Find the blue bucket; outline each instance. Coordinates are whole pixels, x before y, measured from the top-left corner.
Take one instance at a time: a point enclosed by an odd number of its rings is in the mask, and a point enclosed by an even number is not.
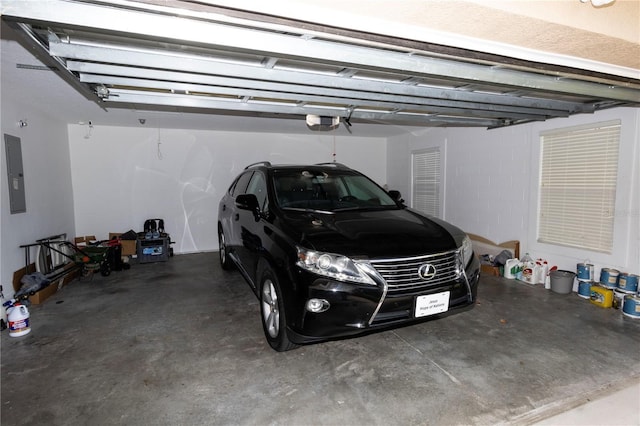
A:
[[[601,285],[607,288],[612,289],[617,288],[619,271],[615,269],[606,268],[602,268],[600,276],[600,281]]]
[[[594,268],[593,264],[578,263],[577,266],[577,278],[580,280],[588,281],[592,281],[594,279],[593,272]]]
[[[627,294],[624,298],[623,310],[623,314],[628,317],[639,319],[640,317],[640,297],[636,295]]]
[[[578,296],[586,299],[590,299],[591,293],[591,286],[596,284],[594,282],[590,281],[579,280],[578,283]]]
[[[638,275],[631,274],[625,273],[620,273],[618,277],[618,288],[623,291],[627,293],[636,293],[638,290]]]

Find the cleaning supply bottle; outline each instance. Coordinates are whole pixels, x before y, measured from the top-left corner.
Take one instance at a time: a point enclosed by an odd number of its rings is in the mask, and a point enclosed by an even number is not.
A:
[[[535,278],[534,280],[534,284],[545,284],[546,278],[548,274],[549,270],[548,264],[546,260],[540,258],[535,261],[534,274]]]
[[[543,269],[542,262],[541,264],[540,260],[536,260],[533,270],[532,284],[538,284],[540,283],[542,279]]]
[[[508,259],[505,264],[504,271],[504,277],[508,279],[516,279],[518,272],[521,272],[520,264],[520,260],[513,258],[515,259]]]
[[[545,284],[544,285],[546,289],[550,289],[550,284],[549,271],[550,273],[548,262],[545,260],[543,263],[543,275],[541,284]]]
[[[29,317],[29,313],[27,307],[23,305],[19,304],[15,304],[12,309],[8,311],[9,333],[10,337],[17,337],[22,336],[27,334],[31,331]]]

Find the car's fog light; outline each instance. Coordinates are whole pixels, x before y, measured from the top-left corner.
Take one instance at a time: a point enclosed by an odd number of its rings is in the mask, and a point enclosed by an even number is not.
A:
[[[306,308],[309,312],[318,313],[324,312],[328,310],[330,306],[329,302],[327,300],[314,298],[315,299],[309,299],[306,304]]]

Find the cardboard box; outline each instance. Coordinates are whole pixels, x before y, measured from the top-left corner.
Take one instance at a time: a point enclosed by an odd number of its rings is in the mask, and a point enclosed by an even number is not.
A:
[[[122,246],[122,252],[121,252],[123,256],[132,256],[136,254],[137,252],[137,240],[120,240],[120,242]]]
[[[129,240],[119,239],[120,243],[122,247],[122,253],[121,251],[122,256],[132,256],[137,254],[137,240]],[[109,233],[109,240],[120,236],[123,233]]]
[[[47,286],[29,297],[29,301],[33,304],[40,304],[57,292],[59,288],[61,288],[67,284],[78,276],[78,269],[74,263],[70,263],[65,266],[64,270],[69,272],[58,279],[52,282]],[[13,287],[16,292],[20,289],[22,285],[21,280],[24,275],[30,274],[36,272],[35,264],[33,263],[28,266],[14,272],[13,277]]]
[[[34,305],[43,303],[47,299],[57,292],[58,288],[58,281],[51,283],[46,287],[37,292],[33,295],[29,297],[29,301]]]
[[[89,235],[91,236],[85,236],[75,237],[74,240],[74,244],[79,247],[88,245],[89,244],[94,243],[97,241],[95,236],[93,235]]]
[[[490,265],[486,264],[481,264],[480,267],[480,271],[485,274],[495,276],[502,276],[501,272],[500,271],[500,267]]]
[[[36,292],[31,296],[29,296],[29,302],[35,305],[42,303],[58,291],[59,280],[58,280],[51,283],[41,290]],[[34,273],[36,271],[36,267],[35,263],[33,263],[25,268],[19,269],[13,273],[13,290],[18,291],[22,285],[20,281],[25,275]],[[60,279],[66,279],[66,277]]]

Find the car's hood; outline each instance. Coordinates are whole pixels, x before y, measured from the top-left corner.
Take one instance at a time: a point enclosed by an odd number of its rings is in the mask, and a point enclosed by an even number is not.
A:
[[[349,211],[329,214],[316,212],[285,212],[285,219],[292,233],[291,237],[304,247],[316,250],[341,254],[348,256],[378,258],[421,255],[446,251],[457,248],[452,234],[461,232],[456,228],[443,222],[432,220],[410,209],[399,209],[397,210]]]

